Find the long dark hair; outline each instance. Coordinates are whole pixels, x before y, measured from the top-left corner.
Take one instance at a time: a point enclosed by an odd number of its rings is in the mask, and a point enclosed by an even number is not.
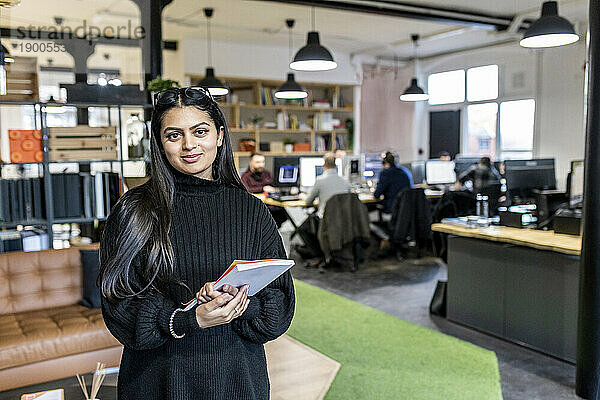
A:
[[[145,184],[127,191],[114,206],[106,222],[107,226],[117,226],[116,232],[109,232],[117,236],[108,238],[103,234],[102,242],[107,244],[100,247],[100,267],[98,281],[103,296],[112,301],[128,297],[143,296],[149,287],[161,293],[170,281],[188,287],[173,277],[173,251],[169,236],[174,188],[173,168],[167,159],[161,141],[161,127],[166,112],[173,108],[191,106],[207,112],[218,130],[222,126],[224,130],[222,145],[218,147],[216,157],[212,165],[213,179],[220,178],[223,184],[246,190],[235,167],[227,123],[223,114],[217,104],[206,91],[189,88],[173,88],[160,93],[160,98],[156,99],[151,121],[151,136],[150,140],[151,154],[150,180]],[[142,269],[134,272],[131,266],[133,258],[142,251]],[[138,276],[133,281],[131,276]]]

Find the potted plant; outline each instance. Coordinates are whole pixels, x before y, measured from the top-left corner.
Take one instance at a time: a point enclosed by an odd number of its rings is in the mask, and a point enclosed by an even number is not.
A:
[[[284,150],[289,153],[293,152],[294,141],[288,138],[285,138],[283,142],[284,146]]]
[[[160,76],[159,76],[152,80],[147,82],[147,90],[151,92],[152,99],[154,99],[154,95],[158,92],[171,88],[176,87],[181,87],[178,81],[168,79],[164,79]]]

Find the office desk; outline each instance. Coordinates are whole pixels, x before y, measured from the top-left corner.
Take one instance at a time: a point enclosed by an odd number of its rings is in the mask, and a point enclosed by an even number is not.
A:
[[[291,223],[294,228],[294,231],[291,236],[290,239],[294,237],[298,232],[299,224],[296,223],[293,218],[288,211],[287,208],[290,207],[294,208],[299,207],[308,207],[307,203],[303,200],[283,201],[276,200],[269,197],[262,193],[254,194],[254,195],[261,200],[264,204],[283,208],[283,209],[286,214],[287,218]],[[374,198],[372,194],[360,193],[359,198],[362,202],[367,204],[372,203],[378,203],[380,200]],[[313,205],[318,207],[318,200],[316,200]]]
[[[283,201],[276,200],[269,197],[262,194],[253,194],[257,197],[264,203],[268,205],[283,207],[308,207],[307,203],[303,200]],[[371,195],[365,195],[359,193],[359,199],[364,203],[376,203],[381,200],[376,199]],[[318,199],[313,203],[316,207],[318,204]]]
[[[538,231],[504,227],[470,228],[443,223],[432,225],[432,230],[448,234],[448,266],[447,315],[448,319],[535,349],[574,363],[576,354],[579,272],[579,261],[581,249],[581,237],[556,234],[551,231]]]

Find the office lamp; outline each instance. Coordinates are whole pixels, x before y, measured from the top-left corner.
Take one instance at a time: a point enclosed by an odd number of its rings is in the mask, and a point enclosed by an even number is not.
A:
[[[294,70],[309,71],[322,71],[335,69],[337,65],[328,49],[327,49],[320,44],[319,33],[315,29],[315,8],[312,6],[312,31],[308,32],[307,40],[307,44],[298,51],[290,64],[290,68]]]
[[[287,81],[283,84],[280,87],[275,93],[275,97],[279,99],[301,99],[306,98],[308,94],[295,80],[293,73],[287,73]],[[295,21],[294,19],[286,19],[286,24],[289,29],[289,60],[292,56],[292,31]]]
[[[429,96],[422,88],[418,86],[418,82],[416,76],[412,78],[410,86],[406,89],[400,97],[400,101],[421,101],[428,100]],[[419,38],[419,34],[412,34],[411,37],[413,44],[414,53],[413,57],[416,65],[417,59],[417,42]]]
[[[545,1],[542,6],[541,17],[530,26],[525,33],[520,43],[521,47],[534,48],[540,48],[561,46],[573,43],[579,40],[579,36],[575,32],[573,25],[566,19],[558,15],[558,6],[556,1]]]
[[[205,77],[197,84],[206,88],[207,88],[212,96],[221,96],[229,94],[229,89],[218,79],[216,78],[212,64],[212,52],[211,35],[210,20],[214,13],[214,9],[210,8],[204,8],[204,13],[207,18],[207,50],[209,65],[206,69]]]

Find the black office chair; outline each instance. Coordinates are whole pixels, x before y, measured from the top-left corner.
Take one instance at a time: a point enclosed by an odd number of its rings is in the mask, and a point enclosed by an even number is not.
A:
[[[414,188],[400,192],[395,200],[390,226],[392,234],[390,241],[393,246],[399,251],[404,248],[408,243],[415,242],[417,249],[417,257],[421,258],[424,250],[430,246],[431,240],[431,227],[432,219],[430,202],[422,188]]]
[[[327,202],[318,230],[318,239],[324,257],[315,265],[310,265],[318,268],[320,272],[324,272],[324,268],[331,264],[350,265],[351,272],[356,272],[364,259],[363,250],[368,247],[370,240],[370,233],[369,216],[366,206],[361,202],[356,194],[350,193],[343,193],[331,197]]]

